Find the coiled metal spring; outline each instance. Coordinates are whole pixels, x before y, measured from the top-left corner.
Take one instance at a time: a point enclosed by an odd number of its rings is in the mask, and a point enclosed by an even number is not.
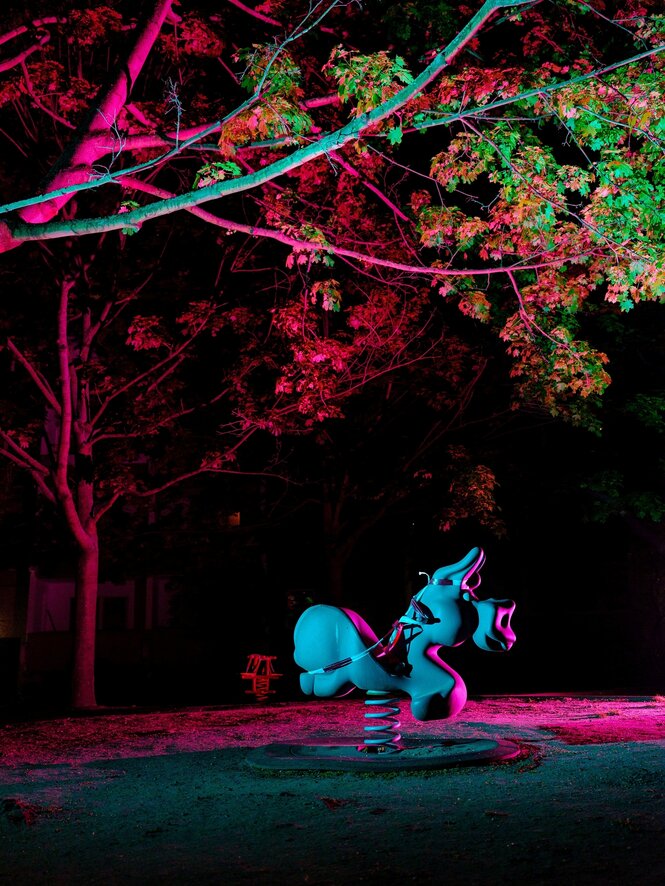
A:
[[[400,712],[399,699],[391,696],[389,692],[374,690],[367,690],[365,704],[371,710],[366,710],[365,715],[366,721],[364,743],[360,749],[372,753],[393,753],[402,750],[400,743],[401,737],[399,730],[401,724],[398,716]],[[376,710],[380,708],[385,710]]]

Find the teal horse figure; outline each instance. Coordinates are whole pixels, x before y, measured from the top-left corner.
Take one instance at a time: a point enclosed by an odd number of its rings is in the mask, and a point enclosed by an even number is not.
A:
[[[426,585],[413,597],[405,614],[394,623],[389,634],[380,640],[362,617],[352,610],[322,604],[314,605],[303,612],[294,630],[295,662],[305,671],[300,676],[300,684],[304,694],[327,698],[344,696],[357,687],[365,691],[402,693],[410,697],[412,716],[421,721],[449,718],[462,711],[468,695],[464,681],[440,656],[441,647],[456,647],[472,637],[476,645],[486,651],[508,651],[516,640],[510,623],[515,604],[513,600],[479,599],[476,592],[480,584],[480,570],[486,558],[481,548],[474,546],[462,560],[436,570]]]

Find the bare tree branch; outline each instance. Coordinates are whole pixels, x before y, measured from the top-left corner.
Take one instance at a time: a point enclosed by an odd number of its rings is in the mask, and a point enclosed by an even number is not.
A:
[[[288,476],[265,471],[245,471],[237,469],[230,469],[218,468],[211,466],[202,466],[200,468],[171,479],[160,486],[145,490],[135,491],[133,494],[140,497],[146,497],[158,494],[180,483],[199,475],[212,473],[248,477],[246,476],[264,477],[274,479],[278,479],[286,483],[293,483]]]
[[[168,374],[168,367],[174,363],[178,363],[183,353],[206,327],[209,318],[205,318],[197,327],[188,339],[183,342],[166,356],[151,367],[128,381],[108,395],[88,423],[92,429],[98,424],[101,418],[113,401],[118,397],[126,393],[146,379],[158,372],[163,371],[161,378]],[[100,436],[94,439],[99,440]]]
[[[49,471],[47,467],[33,457],[25,450],[5,431],[0,428],[0,437],[3,441],[6,449],[1,450],[3,455],[22,467],[27,468],[32,472],[40,476],[45,477],[49,475]]]
[[[46,32],[36,37],[35,42],[13,57],[0,62],[0,73],[24,63],[26,59],[36,52],[41,50],[50,40],[50,34]],[[51,16],[33,20],[31,24],[34,29],[41,29],[44,25],[51,24],[65,24],[68,19],[55,16]],[[30,30],[30,26],[20,26],[0,36],[0,45],[25,34]]]
[[[240,9],[251,16],[266,23],[276,27],[282,27],[282,23],[262,13],[247,6],[239,0],[227,0],[227,2]]]
[[[12,451],[0,447],[0,455],[23,470],[28,470],[39,491],[41,491],[47,500],[53,504],[57,501],[53,492],[46,483],[47,471],[45,475],[26,460],[18,456]],[[0,431],[0,438],[6,440],[6,435]],[[36,463],[38,467],[45,470],[43,465]]]
[[[11,339],[7,339],[7,346],[9,350],[24,368],[47,401],[58,415],[61,410],[61,406],[54,393],[50,385],[43,375],[22,352]]]
[[[36,93],[27,66],[23,60],[21,67],[23,77],[27,91],[36,107],[38,108],[57,122],[74,131],[76,127],[65,118],[53,111],[44,104]]]
[[[373,193],[398,217],[411,225],[412,220],[375,185],[365,176],[364,176],[351,164],[347,161],[337,152],[331,152],[330,157],[348,173],[353,176],[360,179],[365,187]]]
[[[123,493],[115,492],[104,505],[95,508],[94,516],[96,523],[99,523],[102,518],[113,506],[121,497]]]

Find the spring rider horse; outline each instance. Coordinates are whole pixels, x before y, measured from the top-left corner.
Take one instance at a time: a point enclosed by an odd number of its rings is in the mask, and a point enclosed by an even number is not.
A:
[[[481,549],[474,546],[462,560],[436,570],[425,586],[412,598],[405,614],[395,621],[390,631],[380,640],[361,616],[353,610],[320,604],[312,606],[302,614],[294,630],[295,661],[303,670],[299,681],[304,694],[325,698],[342,697],[357,688],[367,692],[365,741],[308,746],[286,744],[269,746],[253,761],[262,766],[269,759],[283,768],[433,768],[514,757],[519,749],[513,742],[493,740],[438,741],[430,739],[403,740],[398,731],[398,697],[409,696],[412,716],[421,722],[453,717],[463,709],[467,695],[463,679],[439,657],[441,648],[458,646],[470,638],[484,651],[508,651],[516,640],[510,622],[516,604],[511,600],[481,599],[475,594],[480,584],[480,570],[486,557]]]

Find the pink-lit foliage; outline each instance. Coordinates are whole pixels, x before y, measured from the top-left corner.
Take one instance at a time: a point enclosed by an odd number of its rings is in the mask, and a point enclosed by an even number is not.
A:
[[[597,5],[565,0],[546,8],[528,0],[490,0],[472,9],[442,2],[434,9],[388,7],[382,31],[367,9],[335,1],[306,8],[294,0],[264,4],[256,10],[235,2],[183,9],[168,0],[153,0],[137,22],[133,3],[111,0],[87,9],[69,1],[26,25],[22,8],[6,13],[0,65],[0,125],[5,143],[0,171],[7,195],[0,227],[5,266],[33,297],[34,322],[17,326],[23,305],[4,306],[5,354],[31,388],[34,406],[9,395],[0,428],[3,456],[30,473],[44,497],[59,507],[79,552],[79,601],[75,704],[93,705],[94,614],[100,519],[122,498],[146,499],[188,477],[205,472],[279,472],[279,466],[237,461],[251,440],[316,434],[321,447],[353,398],[373,385],[372,403],[395,402],[396,392],[426,399],[446,420],[435,421],[403,460],[404,476],[412,485],[428,481],[421,459],[462,415],[487,368],[487,357],[468,331],[475,320],[506,346],[517,403],[594,426],[597,401],[609,382],[606,355],[579,333],[586,310],[623,310],[663,296],[661,159],[664,31],[656,0]],[[472,515],[499,529],[494,506],[495,475],[457,447],[447,455],[452,475],[441,526]],[[355,495],[352,476],[327,485],[326,532],[342,561],[364,524],[342,539],[342,505]],[[185,458],[183,446],[168,447],[179,428],[201,444]],[[397,483],[390,494],[377,494],[375,518],[405,493]],[[214,435],[186,425],[202,408]],[[156,480],[144,467],[167,454]],[[377,30],[386,47],[374,52]]]

